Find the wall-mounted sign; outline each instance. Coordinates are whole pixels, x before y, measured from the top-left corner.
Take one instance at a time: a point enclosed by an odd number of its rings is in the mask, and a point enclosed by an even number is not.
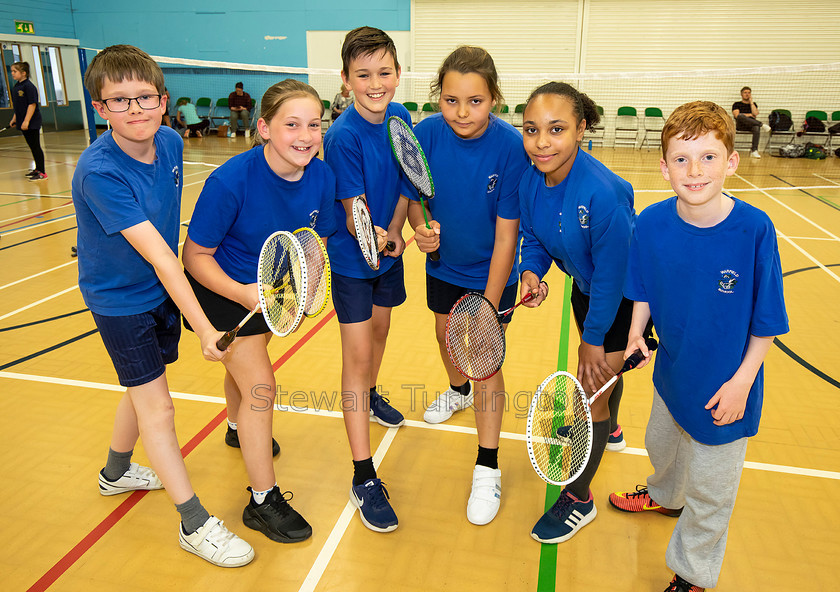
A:
[[[35,34],[34,23],[27,21],[21,21],[15,20],[15,32],[21,34]]]

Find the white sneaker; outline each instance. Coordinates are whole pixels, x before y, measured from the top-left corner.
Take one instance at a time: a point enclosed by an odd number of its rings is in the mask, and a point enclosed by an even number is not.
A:
[[[249,129],[245,129],[245,133],[244,131],[245,137],[246,139],[250,138],[250,131]]]
[[[762,127],[762,128],[765,132],[769,132],[771,131],[771,127],[767,124],[763,124]]]
[[[436,424],[441,423],[451,418],[454,413],[464,409],[472,405],[474,397],[472,390],[467,396],[463,396],[458,392],[451,389],[447,389],[428,407],[424,413],[424,419],[427,423]]]
[[[102,472],[99,473],[99,486],[100,494],[106,496],[114,495],[137,490],[155,490],[162,489],[163,485],[154,471],[150,468],[138,465],[137,463],[131,463],[129,468],[117,481],[110,481],[106,479]]]
[[[181,548],[200,557],[213,564],[222,567],[239,567],[250,563],[254,557],[254,550],[249,544],[227,529],[222,521],[214,516],[210,516],[203,526],[191,534],[184,534],[183,526],[179,524],[179,541]]]
[[[750,153],[750,157],[755,158],[761,158],[761,157],[760,153],[756,150],[751,152]]]
[[[493,469],[477,464],[474,469],[472,487],[467,507],[467,517],[470,522],[476,525],[486,525],[494,519],[499,510],[501,493],[501,469]]]

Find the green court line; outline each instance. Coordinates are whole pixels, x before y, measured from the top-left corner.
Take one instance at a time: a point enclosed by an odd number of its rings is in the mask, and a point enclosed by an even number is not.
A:
[[[541,544],[537,588],[537,592],[555,592],[556,582],[557,554],[557,544]],[[570,313],[568,309],[570,301],[572,283],[568,276],[564,276],[564,290],[562,302],[562,309],[558,356],[557,370],[567,370],[569,347]],[[546,488],[544,511],[548,511],[561,492],[562,487],[548,484]]]

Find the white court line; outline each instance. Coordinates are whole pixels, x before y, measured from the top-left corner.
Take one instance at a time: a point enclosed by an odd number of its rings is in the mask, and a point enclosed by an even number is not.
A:
[[[8,288],[18,284],[38,277],[45,274],[65,267],[71,265],[77,264],[77,259],[73,259],[72,261],[60,265],[20,279],[1,286],[0,285],[0,290]]]
[[[803,236],[801,237],[788,237],[792,240],[807,240],[822,241],[835,242],[835,239],[826,237],[813,237]]]
[[[62,295],[72,291],[78,288],[78,283],[66,289],[41,299],[4,315],[0,316],[0,320],[4,320],[19,313],[34,307]]]
[[[36,375],[4,371],[0,371],[0,378],[110,391],[117,392],[124,392],[125,388],[119,385]],[[840,480],[840,472],[746,461],[745,467],[756,470],[802,476],[807,476],[835,480]],[[406,420],[405,426],[422,429],[470,434],[477,434],[476,429],[472,428],[442,424],[428,424],[424,421]],[[323,417],[342,418],[341,412],[308,408],[294,408],[277,404],[275,410]],[[225,405],[225,399],[221,397],[172,392],[172,398]],[[647,452],[643,449],[628,447],[619,453],[640,456],[647,456]],[[501,432],[501,437],[510,440],[525,441],[525,435],[516,433]],[[392,432],[396,432],[399,428],[389,428],[386,433],[386,437]],[[374,461],[382,460],[374,456]]]
[[[835,189],[838,185],[794,186],[768,187],[760,188],[750,183],[754,189],[727,189],[726,192],[731,193],[738,191],[751,191],[755,190],[764,192],[767,191],[793,191],[819,189]],[[673,189],[645,189],[633,188],[634,194],[643,193],[670,194],[674,195]],[[833,183],[835,183],[829,179],[826,180]],[[740,178],[744,179],[736,174]]]
[[[76,217],[75,213],[65,215],[57,218],[43,221],[24,227],[11,230],[4,232],[0,232],[0,236],[7,236],[26,231],[39,229],[48,224],[65,220]]]
[[[840,182],[838,182],[820,175],[815,173],[811,173],[815,176],[819,178],[834,184],[836,186],[840,186]]]

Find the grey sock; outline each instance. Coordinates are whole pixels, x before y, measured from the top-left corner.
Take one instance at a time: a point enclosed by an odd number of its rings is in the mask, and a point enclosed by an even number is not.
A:
[[[109,447],[109,451],[106,464],[103,470],[103,474],[106,479],[110,481],[117,481],[130,467],[133,450],[126,452],[116,452]]]
[[[593,444],[591,453],[588,462],[580,476],[574,481],[566,486],[566,489],[583,502],[588,499],[591,482],[598,468],[605,449],[609,434],[609,420],[605,420],[598,422],[593,422]]]
[[[176,504],[175,507],[181,516],[182,528],[186,534],[192,534],[206,522],[210,516],[199,500],[195,493],[192,498],[181,504]]]
[[[618,415],[619,407],[623,392],[623,376],[618,379],[610,396],[608,404],[610,412],[610,433],[615,432],[618,427]]]

